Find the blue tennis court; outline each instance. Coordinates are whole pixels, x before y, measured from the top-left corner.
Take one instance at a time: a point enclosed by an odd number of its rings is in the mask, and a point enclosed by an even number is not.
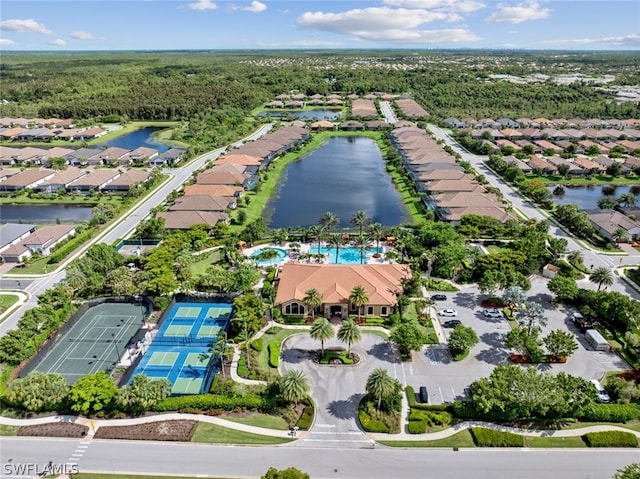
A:
[[[151,378],[166,378],[172,383],[172,394],[199,394],[207,391],[215,375],[213,356],[209,351],[220,331],[227,331],[232,311],[232,305],[225,303],[176,303],[169,312],[159,330],[132,376],[143,374]]]

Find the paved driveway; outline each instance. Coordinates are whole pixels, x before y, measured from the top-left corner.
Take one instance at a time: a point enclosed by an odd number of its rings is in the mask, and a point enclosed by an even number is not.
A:
[[[311,429],[302,440],[296,442],[297,446],[318,447],[355,448],[372,447],[372,442],[357,426],[357,406],[360,400],[364,396],[367,377],[376,368],[382,367],[405,386],[407,374],[406,365],[401,364],[396,349],[382,338],[372,334],[362,334],[362,340],[352,346],[352,350],[362,358],[359,364],[351,366],[335,366],[314,364],[312,357],[320,348],[320,343],[311,339],[307,332],[288,337],[282,347],[281,373],[294,369],[301,369],[307,377],[310,385],[310,392],[316,404],[316,419]],[[325,348],[347,346],[335,339],[325,342]]]

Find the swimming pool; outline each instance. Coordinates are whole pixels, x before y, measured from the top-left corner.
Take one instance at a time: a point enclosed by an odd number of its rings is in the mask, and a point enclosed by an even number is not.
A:
[[[320,247],[320,253],[323,254],[328,255],[330,263],[347,264],[360,264],[361,256],[360,250],[355,247],[341,247],[338,252],[338,261],[336,261],[336,251],[335,247]],[[363,263],[367,264],[367,255],[371,255],[377,252],[381,254],[381,247],[378,251],[376,248],[367,248],[364,253]],[[313,246],[311,249],[311,253],[318,253],[318,248]]]
[[[250,258],[260,265],[269,265],[276,264],[282,261],[287,255],[287,251],[281,248],[273,247],[265,247],[257,250],[253,252],[250,256]],[[278,254],[272,258],[266,259],[258,259],[258,258],[264,250],[273,250]]]

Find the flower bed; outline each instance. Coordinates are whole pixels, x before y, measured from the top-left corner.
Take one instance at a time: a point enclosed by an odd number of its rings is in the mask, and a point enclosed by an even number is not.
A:
[[[110,426],[100,427],[96,433],[95,437],[105,439],[146,440],[171,441],[189,442],[194,432],[198,422],[189,420],[171,420],[167,421],[154,422],[129,426]]]
[[[31,436],[54,437],[64,437],[75,438],[84,437],[87,433],[89,429],[87,426],[79,424],[67,422],[57,422],[55,423],[50,423],[37,425],[23,426],[19,428],[17,435],[20,436]]]

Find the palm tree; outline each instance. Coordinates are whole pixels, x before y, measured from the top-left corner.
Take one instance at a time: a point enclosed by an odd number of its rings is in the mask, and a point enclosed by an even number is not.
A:
[[[613,284],[613,276],[611,272],[608,268],[604,267],[597,267],[592,271],[590,276],[590,280],[598,285],[598,290],[600,290],[604,284],[605,288]]]
[[[222,373],[224,378],[225,375],[223,359],[227,345],[227,333],[221,330],[216,337],[216,342],[214,342],[209,352],[219,359]]]
[[[250,360],[250,345],[249,343],[252,336],[246,328],[238,332],[237,339],[242,342],[245,350],[245,354],[247,366],[248,369],[251,369]]]
[[[342,324],[337,333],[337,337],[339,340],[348,344],[348,353],[350,356],[350,348],[352,344],[361,340],[361,334],[360,329],[356,323],[351,319],[348,318],[342,322]]]
[[[334,328],[331,324],[325,317],[320,317],[314,321],[312,325],[309,333],[312,339],[321,341],[321,354],[324,358],[324,341],[332,338],[335,334]]]
[[[305,292],[305,296],[303,300],[304,305],[310,310],[312,314],[312,318],[315,319],[315,309],[323,304],[323,300],[322,295],[315,288],[311,288]]]
[[[517,322],[523,327],[526,327],[530,335],[534,327],[546,325],[547,321],[544,308],[540,304],[531,302],[524,302],[519,309],[516,318]]]
[[[273,248],[264,248],[256,255],[252,257],[255,259],[261,261],[267,261],[272,262],[272,260],[279,257],[279,251]]]
[[[328,244],[336,249],[335,258],[335,262],[337,265],[338,261],[339,249],[344,243],[345,242],[341,234],[337,233],[333,233],[329,236],[328,240]]]
[[[629,237],[627,232],[624,228],[620,227],[618,227],[612,234],[612,240],[613,240],[617,243],[623,242],[627,242]]]
[[[518,286],[511,286],[505,289],[502,299],[504,303],[508,305],[513,309],[514,307],[518,307],[526,302],[526,295],[522,288]]]
[[[280,378],[280,385],[282,397],[287,401],[292,402],[296,404],[307,396],[309,389],[309,385],[305,374],[299,370],[289,370]]]
[[[319,224],[327,230],[331,230],[339,225],[340,222],[338,217],[333,213],[328,211],[321,216],[319,220]]]
[[[637,198],[633,193],[630,192],[628,193],[623,194],[618,198],[617,203],[625,207],[635,207],[637,204]]]
[[[360,235],[353,241],[353,245],[359,250],[360,254],[360,264],[364,264],[364,256],[366,252],[371,246],[370,240],[365,236]]]
[[[386,370],[382,368],[376,368],[369,376],[366,383],[366,389],[367,393],[377,399],[378,401],[377,409],[380,409],[382,398],[393,393],[396,385],[396,380],[390,376]]]
[[[360,210],[356,212],[353,216],[350,221],[352,225],[358,226],[359,230],[359,236],[362,236],[363,228],[371,222],[370,218],[367,217],[365,212]]]
[[[369,302],[369,298],[364,288],[360,285],[353,286],[353,288],[349,297],[349,301],[357,307],[358,311],[358,321],[360,318],[360,308]]]
[[[86,274],[79,269],[71,267],[67,269],[66,273],[65,282],[71,289],[75,291],[83,289],[86,287],[88,280]]]
[[[320,249],[321,243],[325,236],[325,232],[326,232],[324,227],[319,225],[313,225],[309,228],[308,232],[311,238],[317,242],[318,254],[320,253]]]
[[[578,250],[573,250],[568,253],[567,258],[568,261],[573,264],[578,265],[582,264],[584,260],[584,257],[582,252]]]
[[[379,223],[373,223],[368,228],[370,237],[376,241],[376,252],[380,254],[380,240],[383,235],[383,226]]]

